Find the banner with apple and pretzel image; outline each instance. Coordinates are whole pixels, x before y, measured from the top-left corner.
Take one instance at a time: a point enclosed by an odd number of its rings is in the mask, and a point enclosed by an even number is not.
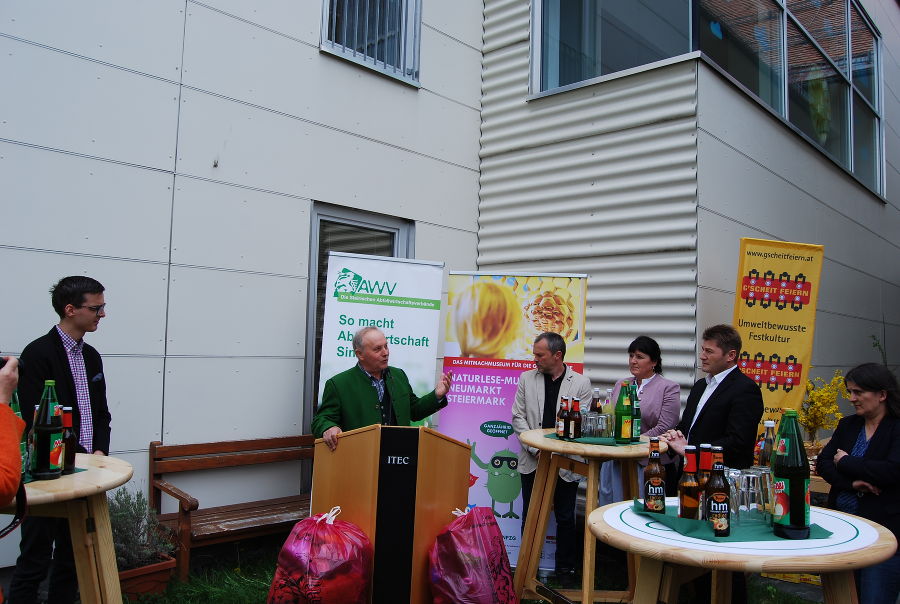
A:
[[[535,337],[543,332],[559,333],[566,343],[565,363],[576,372],[583,373],[586,287],[586,275],[478,273],[450,272],[445,329],[444,372],[453,371],[453,383],[447,396],[449,404],[439,414],[439,431],[472,446],[470,473],[469,505],[491,507],[501,529],[510,559],[514,562],[518,556],[522,509],[521,480],[516,465],[520,446],[511,424],[512,410],[519,378],[523,372],[535,368],[532,350]],[[540,568],[553,568],[555,549],[555,525],[551,517],[540,563]]]

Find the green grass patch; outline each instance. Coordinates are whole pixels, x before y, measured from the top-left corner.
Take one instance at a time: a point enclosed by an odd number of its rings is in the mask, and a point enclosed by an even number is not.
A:
[[[279,551],[286,538],[286,534],[203,548],[193,550],[189,580],[181,584],[173,579],[165,593],[159,596],[146,596],[129,603],[152,604],[259,604],[265,602],[273,578]]]
[[[210,571],[199,576],[192,576],[189,582],[181,583],[173,583],[162,597],[153,599],[145,598],[148,602],[179,604],[257,604],[265,602],[274,572],[274,565],[264,568],[254,566],[244,569],[226,569]]]
[[[184,583],[172,582],[164,595],[153,597],[145,597],[137,601],[142,604],[260,604],[265,602],[274,573],[278,554],[287,534],[197,549],[192,552],[190,580]],[[810,604],[821,601],[821,591],[814,588],[805,589],[786,583],[762,578],[752,574],[747,582],[748,604]],[[602,589],[624,589],[627,583],[627,570],[624,554],[601,544],[598,549],[596,587]],[[678,603],[691,604],[697,600],[689,586],[683,586]],[[552,576],[546,578],[548,586],[556,588],[561,587]],[[523,600],[521,604],[538,604],[543,600]],[[810,600],[792,592],[802,591]]]

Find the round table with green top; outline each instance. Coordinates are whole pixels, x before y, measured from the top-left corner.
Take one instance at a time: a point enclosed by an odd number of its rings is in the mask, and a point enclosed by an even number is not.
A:
[[[771,538],[745,541],[705,539],[684,535],[647,515],[638,514],[633,509],[631,500],[602,506],[589,514],[587,525],[594,536],[612,546],[640,557],[636,591],[632,603],[637,604],[675,603],[680,584],[712,569],[712,604],[731,603],[731,572],[806,573],[821,574],[825,602],[834,604],[857,603],[853,570],[882,562],[894,554],[898,545],[892,533],[880,525],[859,517],[828,509],[811,507],[810,521],[831,534],[817,538],[797,540]],[[666,505],[677,509],[678,498],[667,498]]]

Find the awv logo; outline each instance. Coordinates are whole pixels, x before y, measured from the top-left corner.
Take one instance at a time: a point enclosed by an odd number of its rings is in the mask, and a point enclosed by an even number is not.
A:
[[[346,292],[363,294],[363,293],[387,295],[392,295],[397,286],[397,282],[373,281],[368,280],[359,274],[347,268],[343,268],[339,273],[334,284],[334,296],[338,297],[339,293]]]

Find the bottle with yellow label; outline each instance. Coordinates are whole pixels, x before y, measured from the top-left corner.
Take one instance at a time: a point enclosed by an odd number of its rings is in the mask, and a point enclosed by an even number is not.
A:
[[[631,390],[627,381],[623,381],[620,390],[615,410],[616,420],[615,442],[618,444],[629,444],[632,440],[632,416],[633,410],[631,396]]]

